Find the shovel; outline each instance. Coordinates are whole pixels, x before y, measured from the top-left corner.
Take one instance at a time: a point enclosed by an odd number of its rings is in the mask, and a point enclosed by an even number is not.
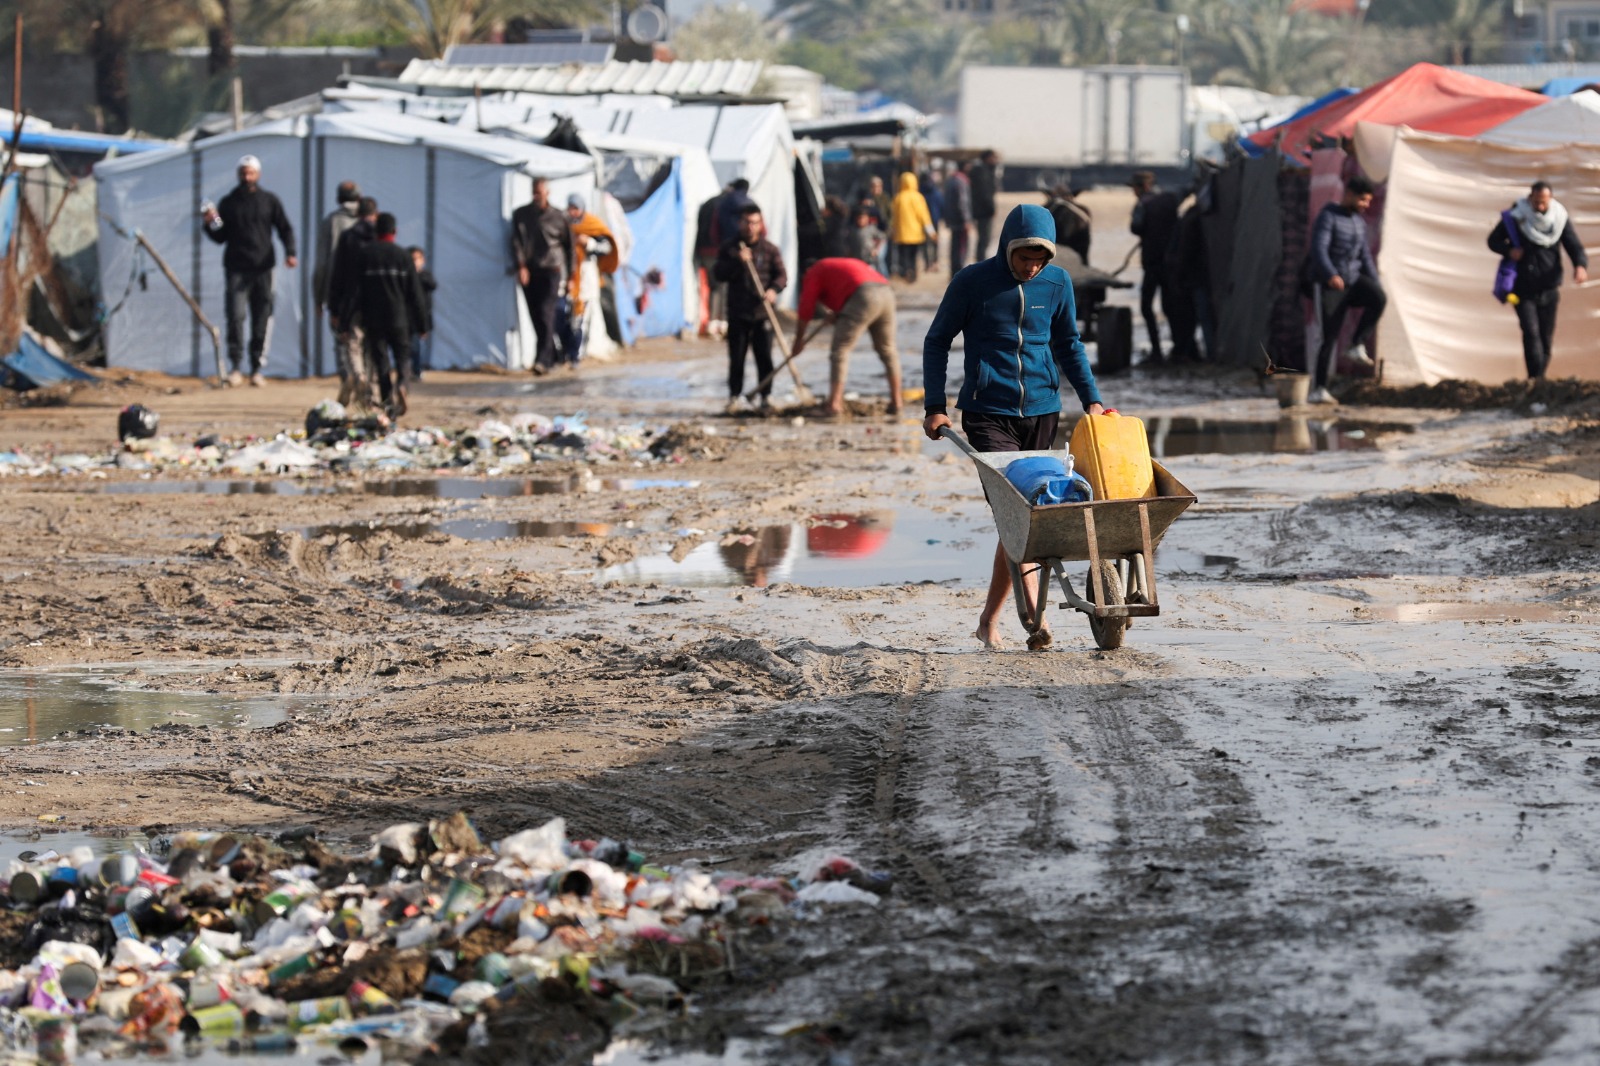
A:
[[[816,402],[815,397],[805,385],[792,365],[792,358],[786,338],[773,307],[765,298],[765,290],[753,260],[747,260],[746,265],[754,286],[757,297],[760,301],[775,335],[778,346],[785,358],[781,365],[787,366],[795,385],[797,396],[802,404],[811,405]]]
[[[745,399],[750,402],[764,389],[768,387],[778,374],[796,358],[796,354],[790,354],[770,372],[753,388],[745,393]],[[814,321],[815,328],[803,335],[803,342],[808,343],[819,335],[826,323],[822,318]],[[797,393],[805,391],[805,387],[799,383],[797,378]],[[811,402],[807,400],[802,402]]]

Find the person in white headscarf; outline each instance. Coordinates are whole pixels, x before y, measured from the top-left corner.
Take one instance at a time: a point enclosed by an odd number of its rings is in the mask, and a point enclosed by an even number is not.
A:
[[[1555,321],[1563,275],[1560,253],[1563,248],[1572,264],[1575,284],[1587,282],[1587,255],[1571,223],[1567,209],[1555,199],[1550,184],[1540,181],[1533,184],[1527,197],[1518,200],[1503,216],[1488,238],[1489,248],[1516,265],[1517,277],[1508,302],[1514,305],[1522,332],[1525,363],[1529,379],[1543,379],[1551,359]]]
[[[225,303],[227,350],[231,371],[224,383],[236,386],[244,383],[245,321],[249,319],[248,364],[250,385],[263,385],[274,302],[274,276],[277,263],[273,241],[274,232],[283,246],[285,267],[292,269],[298,264],[295,235],[279,197],[259,186],[261,162],[255,155],[245,155],[238,161],[238,185],[214,207],[206,205],[202,212],[205,235],[224,247]]]

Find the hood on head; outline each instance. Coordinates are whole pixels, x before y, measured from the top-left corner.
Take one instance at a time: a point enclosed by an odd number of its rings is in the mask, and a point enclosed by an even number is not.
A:
[[[901,191],[918,191],[918,180],[916,174],[909,172],[905,172],[900,175],[899,180],[899,187]]]
[[[1010,256],[1018,248],[1032,246],[1046,248],[1052,259],[1057,255],[1056,240],[1056,229],[1053,216],[1042,206],[1025,204],[1014,207],[1007,217],[1001,231],[997,253],[1010,271]]]

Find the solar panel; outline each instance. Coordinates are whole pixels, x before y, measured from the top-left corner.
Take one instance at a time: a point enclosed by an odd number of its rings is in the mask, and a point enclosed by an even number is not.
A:
[[[444,60],[446,66],[554,66],[568,63],[601,64],[611,61],[616,46],[608,42],[575,42],[548,42],[521,44],[465,44],[453,46],[447,50]]]

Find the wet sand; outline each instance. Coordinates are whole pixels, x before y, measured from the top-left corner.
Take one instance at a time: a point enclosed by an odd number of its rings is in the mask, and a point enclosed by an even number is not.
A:
[[[698,455],[659,465],[540,463],[477,491],[442,470],[290,480],[211,475],[0,477],[8,558],[0,566],[1,726],[30,730],[28,676],[35,720],[60,667],[85,668],[189,715],[60,738],[0,733],[0,860],[30,833],[311,826],[336,841],[466,808],[486,840],[563,815],[575,834],[626,839],[655,857],[782,872],[829,851],[896,875],[889,905],[793,927],[726,986],[702,990],[696,1022],[664,1033],[687,1051],[715,1051],[727,1037],[775,1062],[1251,1062],[1587,1062],[1597,1054],[1593,909],[1600,845],[1600,410],[1592,397],[1534,412],[1364,405],[1284,416],[1250,372],[1143,368],[1100,383],[1109,400],[1164,432],[1166,465],[1200,497],[1157,552],[1161,617],[1137,621],[1122,651],[1098,652],[1080,615],[1055,610],[1056,647],[1030,655],[1012,618],[1009,649],[988,653],[971,640],[995,533],[970,463],[907,421],[867,415],[836,423],[721,416],[723,356],[711,343],[663,342],[565,378],[429,373],[406,424],[464,426],[522,411],[711,428]],[[327,380],[218,392],[188,381],[129,375],[62,405],[0,412],[0,445],[39,454],[105,450],[122,404],[153,406],[170,436],[273,434],[335,390]],[[901,336],[911,385],[938,275],[906,294]],[[882,378],[870,351],[856,351],[851,379],[866,411]],[[201,693],[263,721],[216,720],[182,693]],[[821,350],[801,361],[812,389],[826,384]],[[1095,215],[1114,249],[1114,196]],[[161,480],[219,488],[163,492]]]

